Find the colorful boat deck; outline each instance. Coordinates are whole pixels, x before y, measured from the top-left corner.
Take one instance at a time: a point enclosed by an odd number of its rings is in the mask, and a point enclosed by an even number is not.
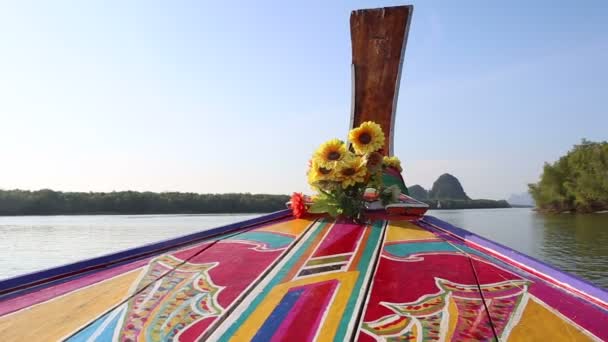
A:
[[[431,217],[410,221],[377,221],[367,226],[326,219],[293,219],[282,213],[236,227],[221,235],[212,235],[195,243],[85,272],[78,272],[82,265],[62,267],[62,275],[46,271],[26,276],[33,285],[16,287],[16,280],[0,281],[0,341],[111,341],[202,341],[288,341],[403,340],[408,341],[519,340],[608,340],[608,311],[603,290],[596,288],[586,292],[569,288],[564,279],[524,266],[503,251],[493,250],[462,237],[454,227]],[[107,262],[118,254],[102,258]],[[578,279],[560,272],[574,282]]]

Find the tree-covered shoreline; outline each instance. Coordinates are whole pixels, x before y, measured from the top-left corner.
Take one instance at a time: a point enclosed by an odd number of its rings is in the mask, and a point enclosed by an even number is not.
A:
[[[594,142],[583,139],[583,141],[554,163],[545,163],[539,183],[529,184],[529,192],[535,200],[538,212],[554,213],[569,212],[587,213],[608,210],[608,142]]]
[[[142,192],[132,191],[98,192],[63,192],[44,189],[35,191],[23,190],[0,190],[0,216],[39,215],[86,215],[119,214],[218,214],[245,213],[264,213],[285,209],[285,204],[289,199],[289,195],[239,193],[207,194],[172,192]],[[409,187],[410,195],[428,204],[431,209],[469,209],[492,208],[510,208],[509,204],[503,200],[499,201],[469,198],[456,178],[448,174],[444,174],[433,184],[433,188],[428,191],[418,185]]]
[[[445,199],[443,200],[424,200],[424,202],[429,205],[430,209],[485,209],[508,208],[513,208],[507,201],[503,200],[478,199],[462,200],[457,200]]]
[[[171,192],[165,192],[161,193],[128,191],[112,192],[64,192],[45,189],[36,191],[18,190],[0,190],[0,216],[36,215],[129,214],[217,214],[240,213],[264,213],[285,209],[285,204],[290,198],[286,195],[256,194],[244,193],[206,194]]]

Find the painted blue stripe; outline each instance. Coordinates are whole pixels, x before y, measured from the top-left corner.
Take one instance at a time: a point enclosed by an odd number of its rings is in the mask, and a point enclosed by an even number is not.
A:
[[[277,306],[271,313],[253,338],[252,342],[264,342],[269,341],[279,328],[291,309],[292,309],[305,290],[306,289],[300,289],[293,291],[286,293]]]
[[[440,242],[434,241],[432,242],[425,242],[403,243],[391,244],[384,247],[385,251],[395,256],[400,257],[406,257],[410,255],[418,253],[433,252],[455,252],[459,251],[447,242]]]
[[[100,328],[104,321],[108,318],[108,314],[107,314],[99,318],[92,324],[87,327],[83,330],[67,339],[66,340],[66,341],[75,342],[85,342],[96,330]]]
[[[258,231],[250,231],[238,235],[234,239],[241,240],[245,240],[259,242],[263,243],[267,245],[272,249],[281,248],[286,246],[290,244],[295,238],[283,235],[270,232]]]
[[[156,252],[163,252],[175,247],[203,241],[205,239],[218,235],[242,229],[246,227],[269,222],[290,216],[291,210],[282,210],[270,214],[212,229],[141,246],[123,251],[44,270],[18,276],[0,281],[0,300],[5,300],[29,292],[38,290],[58,283],[65,282],[65,277],[71,280],[95,271],[99,268],[107,269],[115,266],[147,257]]]
[[[124,313],[125,309],[122,307],[114,310],[104,315],[96,320],[95,322],[76,334],[68,338],[66,341],[73,342],[84,342],[90,339],[97,331],[110,317],[112,313],[116,310],[122,311],[111,318],[111,319],[101,332],[98,333],[95,341],[112,341],[114,332],[120,319]]]

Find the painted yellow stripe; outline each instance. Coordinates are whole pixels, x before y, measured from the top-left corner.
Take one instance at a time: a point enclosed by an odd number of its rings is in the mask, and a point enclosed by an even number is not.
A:
[[[534,298],[530,298],[527,303],[520,321],[512,330],[508,337],[508,341],[592,341],[593,339],[568,322],[535,301]]]
[[[79,290],[74,291],[68,294],[0,318],[0,341],[56,341],[66,337],[84,325],[102,314],[125,299],[131,286],[137,279],[141,269],[137,269],[116,277]]]
[[[452,341],[453,334],[454,334],[457,323],[458,322],[459,312],[458,308],[453,298],[450,296],[448,304],[448,312],[449,316],[448,321],[448,328],[446,333],[447,335],[445,339],[445,341]]]
[[[272,232],[292,235],[292,236],[296,237],[300,235],[310,224],[312,224],[313,220],[307,219],[296,219],[271,225],[254,230],[259,231]]]
[[[401,241],[415,240],[434,239],[438,238],[435,234],[423,229],[408,221],[391,221],[389,224],[386,237],[386,243],[392,242]]]
[[[306,265],[308,266],[321,265],[325,264],[332,263],[347,261],[349,260],[351,256],[349,255],[343,255],[339,256],[336,256],[309,260]]]

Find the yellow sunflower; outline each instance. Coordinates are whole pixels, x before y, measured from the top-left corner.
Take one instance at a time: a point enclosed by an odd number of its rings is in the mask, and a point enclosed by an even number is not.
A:
[[[359,127],[352,129],[349,134],[349,138],[356,153],[363,154],[374,152],[384,147],[385,137],[380,125],[372,121],[368,121],[362,123]]]
[[[324,143],[315,151],[314,155],[314,159],[320,167],[333,168],[337,162],[343,161],[347,151],[344,142],[338,139],[333,139]]]
[[[316,159],[313,159],[310,169],[308,173],[308,180],[309,184],[313,186],[319,182],[326,181],[335,181],[337,174],[335,168],[323,167],[319,165]]]
[[[385,156],[383,159],[383,165],[386,167],[391,167],[395,168],[400,172],[402,172],[402,168],[400,160],[395,156],[390,156],[392,157]]]
[[[367,174],[367,170],[364,161],[359,157],[354,157],[352,158],[348,158],[341,162],[338,166],[336,171],[338,179],[341,180],[341,184],[344,189],[355,184],[365,182]]]

